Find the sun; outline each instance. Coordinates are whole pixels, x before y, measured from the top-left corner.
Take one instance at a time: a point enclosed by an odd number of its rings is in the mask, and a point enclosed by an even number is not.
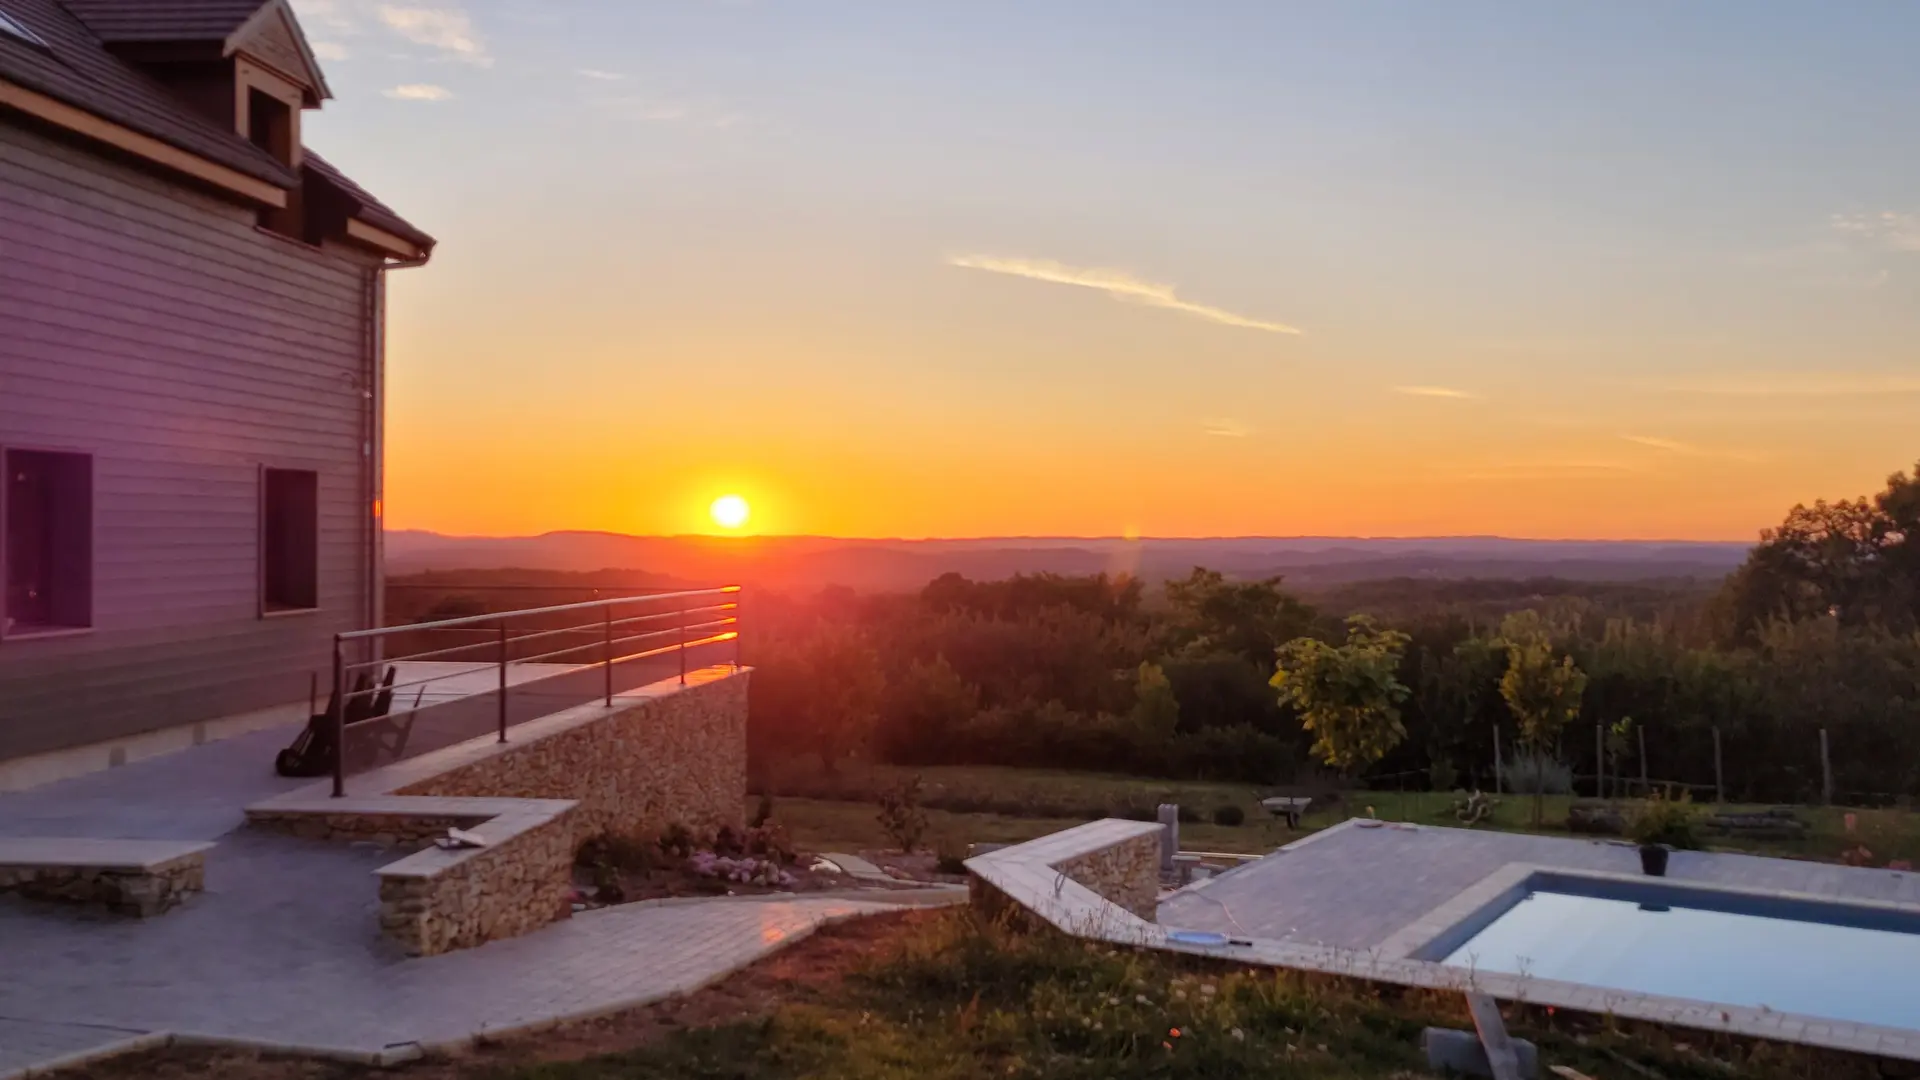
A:
[[[738,495],[729,494],[716,499],[710,506],[710,516],[715,523],[725,529],[737,529],[745,525],[750,516],[750,508],[746,500]]]

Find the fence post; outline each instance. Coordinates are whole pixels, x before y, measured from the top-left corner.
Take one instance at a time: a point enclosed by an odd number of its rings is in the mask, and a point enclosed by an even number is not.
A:
[[[498,693],[497,712],[498,742],[504,744],[507,740],[508,683],[507,678],[508,652],[508,629],[504,620],[499,623]]]
[[[736,592],[734,602],[733,628],[734,634],[734,647],[733,670],[737,673],[741,668],[742,626],[741,616],[743,611],[742,603],[744,596],[744,592]]]
[[[610,708],[612,704],[613,688],[613,676],[611,648],[612,644],[612,630],[611,607],[603,609],[603,654],[605,706]]]
[[[1715,787],[1716,794],[1715,799],[1716,804],[1724,803],[1724,779],[1722,757],[1721,733],[1719,727],[1713,726],[1712,732],[1714,755]]]
[[[680,670],[679,675],[679,683],[684,686],[687,681],[687,612],[683,609],[679,612],[678,627],[678,646]]]
[[[1596,798],[1606,799],[1605,780],[1604,725],[1597,723],[1595,727],[1596,749]]]
[[[1502,793],[1503,789],[1501,746],[1499,729],[1496,725],[1493,730],[1494,766],[1494,786],[1496,794]]]
[[[1644,725],[1636,725],[1639,748],[1639,767],[1642,786],[1640,794],[1644,798],[1650,794],[1650,787],[1648,777],[1648,768],[1646,748],[1646,734]]]
[[[1833,782],[1829,751],[1829,740],[1827,728],[1823,727],[1819,729],[1820,756],[1822,775],[1822,781],[1823,803],[1829,806],[1833,804]]]
[[[334,751],[332,797],[339,798],[344,796],[344,748],[346,702],[345,698],[346,680],[342,642],[336,634],[333,652],[333,703],[329,720],[333,729]]]

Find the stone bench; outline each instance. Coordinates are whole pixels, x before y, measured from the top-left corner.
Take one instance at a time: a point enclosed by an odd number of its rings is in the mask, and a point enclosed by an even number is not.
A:
[[[146,917],[161,914],[203,888],[205,852],[216,845],[209,842],[59,838],[0,838],[0,892],[13,892],[35,899],[104,906],[119,914]]]

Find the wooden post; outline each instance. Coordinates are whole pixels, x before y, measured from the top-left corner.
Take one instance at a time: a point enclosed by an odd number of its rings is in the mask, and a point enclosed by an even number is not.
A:
[[[1503,792],[1503,782],[1500,735],[1497,725],[1493,730],[1494,766],[1494,781],[1495,795]]]
[[[1819,731],[1820,761],[1821,760],[1823,801],[1825,805],[1832,805],[1834,800],[1832,771],[1830,762],[1828,730],[1823,726]]]
[[[1639,750],[1639,762],[1641,785],[1641,796],[1646,797],[1649,793],[1648,768],[1646,748],[1645,727],[1637,725],[1636,728],[1638,736]]]
[[[1715,789],[1715,800],[1716,804],[1724,802],[1724,781],[1721,736],[1720,729],[1714,725],[1712,732],[1714,755]]]
[[[1596,743],[1596,798],[1606,799],[1605,780],[1604,726],[1597,723],[1595,729]]]

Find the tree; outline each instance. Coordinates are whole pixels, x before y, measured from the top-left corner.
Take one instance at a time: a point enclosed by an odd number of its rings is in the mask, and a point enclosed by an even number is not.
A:
[[[1898,472],[1889,478],[1886,489],[1873,497],[1795,506],[1778,528],[1766,531],[1741,568],[1729,580],[1721,597],[1721,607],[1739,641],[1756,642],[1768,620],[1830,616],[1849,627],[1873,625],[1905,633],[1920,625],[1920,465],[1913,476]]]
[[[1283,578],[1275,577],[1253,582],[1230,582],[1219,572],[1196,567],[1186,579],[1167,581],[1165,593],[1173,612],[1172,643],[1177,649],[1200,652],[1219,651],[1238,655],[1255,664],[1266,677],[1280,644],[1312,632],[1318,617],[1313,608],[1280,588]]]
[[[1129,717],[1134,734],[1142,745],[1163,746],[1177,734],[1180,718],[1180,706],[1171,683],[1160,666],[1150,663],[1144,663],[1139,666],[1136,684],[1136,700]]]
[[[820,623],[799,640],[769,643],[766,658],[756,671],[753,710],[779,729],[763,734],[763,750],[809,749],[818,754],[825,772],[835,772],[840,759],[859,747],[872,729],[886,684],[878,660],[868,642],[857,630],[835,623]]]
[[[904,763],[942,764],[961,726],[980,710],[980,690],[960,676],[942,654],[937,654],[932,661],[910,660],[904,672],[889,680],[877,740],[886,760]]]
[[[1398,706],[1410,693],[1397,674],[1409,637],[1401,632],[1377,629],[1369,617],[1355,616],[1347,620],[1347,643],[1337,646],[1309,637],[1294,638],[1277,649],[1278,666],[1271,681],[1283,704],[1292,706],[1300,715],[1302,726],[1316,737],[1311,751],[1327,764],[1349,775],[1379,760],[1407,737]]]
[[[1533,619],[1509,618],[1503,626],[1503,635],[1507,640],[1508,667],[1500,682],[1500,692],[1516,720],[1523,745],[1538,755],[1546,755],[1554,748],[1565,725],[1578,716],[1587,678],[1570,656],[1559,657],[1536,615]],[[1544,819],[1544,784],[1535,790],[1533,825],[1538,828]]]

